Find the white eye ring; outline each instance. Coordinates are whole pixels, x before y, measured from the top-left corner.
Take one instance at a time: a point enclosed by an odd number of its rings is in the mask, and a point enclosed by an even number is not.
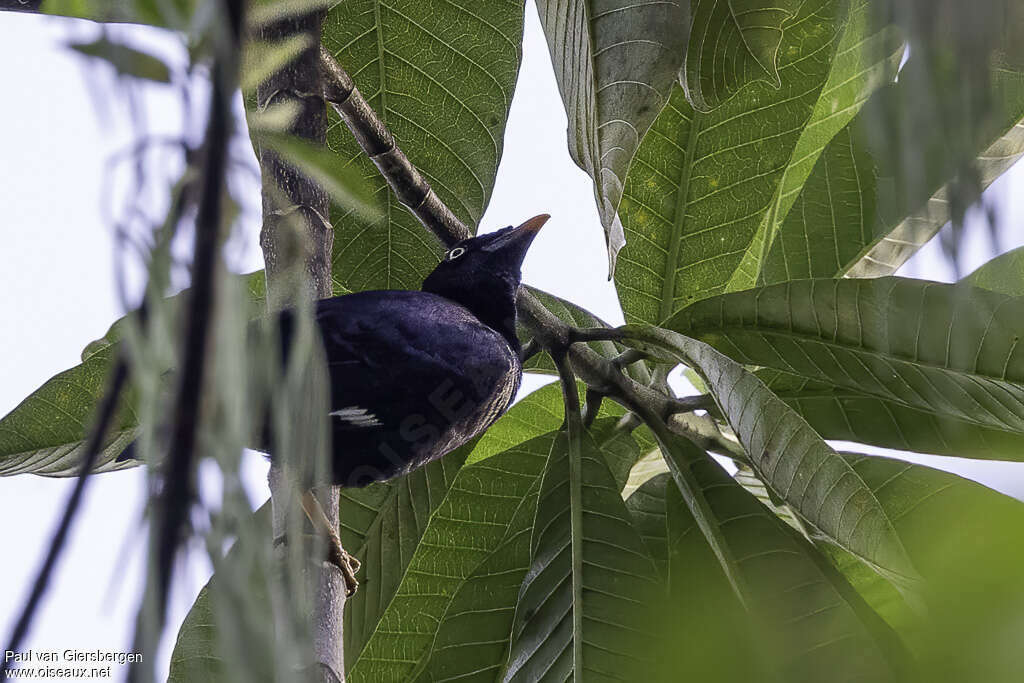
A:
[[[449,252],[448,256],[448,260],[454,260],[458,258],[463,255],[466,251],[466,249],[462,247],[456,247]]]

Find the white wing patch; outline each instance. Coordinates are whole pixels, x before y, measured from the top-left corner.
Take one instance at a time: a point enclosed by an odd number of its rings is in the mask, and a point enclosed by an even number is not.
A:
[[[366,409],[355,406],[351,406],[328,413],[332,417],[336,417],[340,420],[354,427],[374,427],[382,424],[373,413],[371,413]]]

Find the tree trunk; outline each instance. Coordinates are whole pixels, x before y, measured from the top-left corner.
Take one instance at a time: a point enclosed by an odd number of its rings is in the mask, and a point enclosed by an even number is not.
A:
[[[326,193],[311,180],[284,163],[271,151],[261,148],[259,155],[263,186],[263,225],[260,240],[265,259],[269,298],[272,308],[278,308],[298,296],[309,296],[315,299],[331,296],[331,257],[333,234],[329,221],[329,202]],[[298,34],[309,35],[312,46],[289,65],[264,82],[257,92],[258,108],[290,102],[297,104],[299,112],[290,132],[298,137],[323,145],[326,137],[327,113],[322,91],[318,54],[324,12],[319,12],[300,17],[294,17],[263,27],[257,37],[262,40],[277,41]],[[320,680],[332,682],[344,680],[342,622],[345,594],[341,572],[327,561],[304,565],[312,568],[303,579],[313,598],[312,631]],[[300,514],[294,482],[290,482],[278,465],[273,465],[269,479],[273,512],[273,531],[275,539],[286,538],[288,515]],[[316,492],[329,521],[337,528],[339,493],[337,487],[324,487]],[[308,290],[302,291],[298,283],[307,283]]]

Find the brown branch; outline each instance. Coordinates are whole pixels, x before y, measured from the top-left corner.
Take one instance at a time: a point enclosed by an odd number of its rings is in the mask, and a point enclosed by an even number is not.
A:
[[[324,97],[341,117],[363,150],[378,168],[398,198],[425,226],[448,246],[472,236],[471,231],[439,198],[427,182],[397,145],[393,136],[359,91],[351,78],[325,47],[320,46],[320,67],[324,75]]]
[[[321,69],[325,79],[324,97],[339,114],[362,148],[374,161],[399,199],[446,247],[470,236],[471,232],[437,196],[398,146],[387,128],[363,97],[348,74],[325,48],[320,50]],[[643,404],[665,419],[672,413],[670,398],[631,379],[607,359],[584,345],[573,344],[572,328],[552,313],[524,287],[519,288],[517,306],[519,317],[543,347],[550,350],[566,350],[574,370],[587,385],[596,388],[631,409]]]

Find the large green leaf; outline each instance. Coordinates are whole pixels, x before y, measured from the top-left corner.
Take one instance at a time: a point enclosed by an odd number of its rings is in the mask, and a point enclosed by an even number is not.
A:
[[[106,388],[108,377],[128,323],[125,316],[113,323],[104,337],[88,344],[82,354],[82,363],[52,377],[0,420],[0,476],[29,473],[51,476],[74,476],[78,474],[85,443],[89,435],[95,410]],[[115,463],[115,458],[136,438],[138,418],[135,412],[135,393],[129,389],[119,408],[114,428],[108,436],[94,471],[101,472],[135,466],[137,461]],[[239,277],[248,296],[249,313],[254,316],[261,310],[265,294],[263,271],[258,271]],[[161,302],[171,316],[175,315],[187,290]]]
[[[673,318],[670,327],[715,345],[741,363],[774,368],[804,378],[871,395],[931,413],[1003,431],[1024,432],[1024,347],[1017,342],[1024,333],[1024,300],[977,288],[892,277],[873,279],[828,279],[795,281],[722,296],[695,304]]]
[[[432,515],[445,498],[473,445],[467,445],[396,480],[374,484],[361,489],[342,489],[339,513],[342,546],[362,562],[359,573],[360,589],[346,601],[344,620],[346,663],[351,666],[376,629],[380,619],[396,593]]]
[[[534,526],[531,566],[520,592],[508,664],[501,679],[507,681],[553,681],[618,678],[631,667],[639,647],[652,635],[647,609],[656,593],[656,571],[595,442],[586,432],[577,444],[561,434],[545,468]]]
[[[335,5],[324,24],[323,43],[355,80],[357,86],[392,133],[400,147],[440,197],[464,223],[475,228],[489,200],[503,145],[503,134],[520,61],[523,4],[514,0],[459,0],[439,2],[416,0],[346,0]],[[328,131],[328,145],[368,178],[377,190],[375,200],[384,218],[367,220],[346,211],[331,216],[335,227],[333,270],[335,277],[352,290],[375,288],[418,288],[425,276],[436,266],[443,248],[398,201],[342,122],[333,113]]]
[[[963,279],[963,281],[973,286],[1003,293],[1012,296],[1024,296],[1024,247],[1019,247],[988,261]]]
[[[671,356],[692,367],[704,378],[721,412],[737,436],[759,478],[767,484],[776,498],[786,503],[808,525],[903,586],[916,584],[917,574],[886,512],[866,484],[841,457],[797,414],[767,388],[755,375],[707,344],[663,329],[628,327],[625,333],[645,348]]]
[[[624,243],[622,225],[617,215],[627,171],[640,142],[664,105],[684,58],[687,18],[683,4],[675,2],[641,2],[581,0],[537,0],[537,8],[547,39],[556,77],[568,117],[568,147],[573,160],[593,178],[596,199],[608,246],[610,273],[614,271],[617,253]]]
[[[478,440],[410,474],[391,481],[374,484],[361,489],[342,489],[340,504],[341,536],[344,547],[363,562],[359,577],[364,585],[347,603],[345,635],[348,667],[352,665],[373,634],[381,618],[395,596],[419,545],[432,514],[443,501],[463,463],[478,462],[504,452],[540,435],[557,429],[562,421],[560,390],[556,385],[536,391],[517,403]]]
[[[769,238],[775,234],[788,214],[827,145],[857,114],[872,93],[894,80],[904,49],[904,44],[895,26],[876,26],[875,5],[869,0],[854,0],[851,4],[827,80],[816,103],[812,115],[793,150],[791,163],[786,167],[785,174],[777,192],[777,199],[766,220]]]
[[[493,633],[493,623],[480,625],[489,619],[497,619],[506,640],[511,630],[515,590],[528,565],[528,547],[516,542],[524,533],[520,515],[532,516],[538,482],[550,453],[564,437],[550,432],[501,453],[464,467],[456,477],[442,503],[431,516],[398,589],[361,652],[346,652],[349,681],[407,680],[415,678],[421,670],[431,668],[436,649],[440,658],[447,658],[445,647],[451,639],[468,648],[479,634]],[[492,580],[511,583],[512,591],[503,591],[510,603],[497,611],[465,615],[469,595]],[[500,644],[490,660],[492,668],[500,667],[505,647]],[[459,666],[463,663],[446,661],[448,666]],[[460,625],[457,617],[466,617]]]
[[[350,666],[363,650],[408,574],[410,563],[421,544],[431,517],[445,498],[461,468],[499,455],[543,434],[557,430],[564,420],[560,387],[556,383],[537,390],[518,402],[477,440],[420,469],[400,478],[359,489],[342,489],[340,515],[343,547],[362,561],[360,590],[346,603],[345,625],[346,652]],[[617,405],[605,405],[592,429],[609,463],[622,481],[639,454],[637,443],[629,433],[615,429]]]
[[[891,274],[936,233],[950,218],[954,193],[968,191],[950,183],[960,160],[949,147],[946,128],[933,118],[911,124],[903,119],[923,107],[909,81],[924,78],[913,58],[900,75],[899,82],[877,92],[843,135],[837,137],[818,161],[793,210],[789,214],[772,248],[763,275],[763,283],[773,283],[791,279],[832,276],[873,277]],[[975,122],[968,133],[977,157],[974,162],[979,188],[984,189],[1024,155],[1024,70],[993,69],[992,111],[986,117]]]
[[[753,629],[759,641],[759,652],[784,681],[810,681],[899,680],[895,674],[904,664],[900,642],[808,541],[759,503],[706,454],[687,441],[666,433],[659,436],[678,488],[667,496],[670,549],[670,575],[674,583],[672,593],[674,601],[691,595],[690,601],[707,601],[706,590],[721,589],[722,580],[713,575],[727,574],[737,601],[731,605],[718,597],[718,620],[723,612],[744,610],[743,619],[734,618],[742,642],[744,628]],[[688,585],[677,585],[679,575],[691,578]]]
[[[772,369],[762,369],[756,373],[767,386],[805,419],[823,438],[857,442],[886,448],[957,457],[1017,461],[1024,459],[1024,434],[1015,431],[994,428],[908,406],[901,402],[846,388],[806,379]]]
[[[0,475],[31,473],[49,476],[76,476],[79,472],[85,445],[91,430],[95,410],[104,393],[118,347],[108,347],[93,354],[81,364],[54,376],[0,420]],[[94,471],[101,472],[132,465],[114,463],[115,458],[136,436],[137,419],[130,397],[125,397],[120,404],[114,430],[109,434]]]
[[[842,455],[866,482],[891,515],[897,530],[915,564],[933,585],[940,585],[949,578],[950,556],[970,557],[973,563],[998,562],[1006,548],[1020,547],[1024,538],[1024,504],[962,477],[920,465],[883,457],[857,454]],[[891,583],[855,558],[825,542],[820,547],[871,606],[916,647],[920,648],[922,635],[927,629],[931,616],[927,608],[912,606]],[[973,581],[980,580],[985,570],[979,566]],[[965,587],[965,591],[976,590],[976,586]]]
[[[692,21],[684,68],[681,73],[688,100],[699,111],[711,111],[748,83],[764,81],[777,88],[781,85],[777,64],[779,48],[783,36],[784,24],[796,15],[800,4],[799,0],[695,0],[691,5]]]
[[[825,83],[830,77],[842,19],[833,0],[810,0],[802,4],[800,13],[787,27],[780,52],[779,71],[782,86],[776,89],[765,83],[752,84],[711,113],[698,113],[688,104],[681,87],[674,88],[669,101],[642,142],[627,177],[620,213],[627,236],[615,282],[627,321],[658,324],[687,303],[733,287],[742,287],[756,275],[767,214],[775,204],[787,167],[801,161],[793,156],[805,128],[811,123]]]
[[[274,662],[284,654],[276,650],[273,601],[274,594],[272,565],[271,522],[271,505],[267,503],[257,510],[239,529],[237,538],[226,556],[213,558],[215,573],[201,590],[181,625],[170,657],[168,683],[218,683],[230,681],[275,681]]]

